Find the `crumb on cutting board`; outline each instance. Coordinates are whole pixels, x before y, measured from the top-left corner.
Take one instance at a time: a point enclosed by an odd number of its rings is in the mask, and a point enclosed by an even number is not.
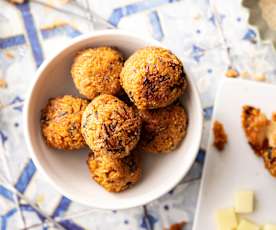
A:
[[[213,125],[213,129],[214,139],[213,145],[220,151],[224,150],[224,148],[228,141],[228,138],[223,125],[221,122],[217,121],[215,121]]]

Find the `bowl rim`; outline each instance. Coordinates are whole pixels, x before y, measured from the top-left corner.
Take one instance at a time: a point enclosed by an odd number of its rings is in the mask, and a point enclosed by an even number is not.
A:
[[[161,189],[154,193],[147,193],[147,196],[140,197],[140,199],[130,200],[133,202],[123,202],[119,205],[114,206],[111,202],[108,205],[99,203],[95,204],[88,203],[69,193],[61,186],[54,179],[51,175],[46,172],[45,166],[42,165],[38,159],[34,150],[29,131],[29,112],[31,105],[32,94],[33,94],[35,87],[39,81],[42,74],[47,68],[49,64],[57,58],[64,52],[72,46],[92,38],[104,36],[126,36],[134,39],[138,39],[144,41],[149,44],[155,45],[161,47],[165,47],[163,44],[151,38],[144,37],[125,31],[116,29],[116,30],[107,29],[109,30],[103,30],[87,33],[71,40],[71,41],[45,60],[35,73],[35,78],[32,83],[31,83],[26,95],[25,104],[23,111],[23,123],[24,137],[30,156],[38,170],[57,191],[71,200],[82,204],[88,206],[95,208],[114,210],[114,209],[118,210],[136,207],[139,206],[144,205],[152,201],[157,199],[167,193],[178,184],[181,180],[188,172],[192,166],[196,158],[201,142],[203,130],[203,112],[198,89],[193,79],[187,78],[189,84],[194,98],[197,109],[200,113],[199,115],[200,119],[198,120],[200,132],[196,137],[197,138],[193,143],[193,156],[190,157],[190,161],[184,169],[166,186],[166,189]]]

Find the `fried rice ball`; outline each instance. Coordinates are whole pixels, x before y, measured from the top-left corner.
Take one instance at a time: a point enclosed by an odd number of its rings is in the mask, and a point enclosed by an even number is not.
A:
[[[86,146],[84,139],[81,133],[81,121],[82,115],[84,110],[88,104],[88,100],[71,96],[69,95],[65,95],[67,96],[57,97],[49,100],[48,103],[41,113],[41,124],[42,134],[47,145],[59,149],[70,150],[79,149]]]
[[[87,162],[89,170],[93,179],[99,184],[104,187],[107,191],[112,192],[120,192],[128,188],[134,184],[140,179],[141,175],[141,168],[140,161],[137,154],[133,153],[123,158],[119,158],[115,159],[108,155],[102,155],[91,153],[90,154]]]
[[[129,155],[130,151],[135,147],[139,140],[141,127],[141,120],[138,113],[132,108],[127,105],[116,97],[111,95],[103,94],[94,99],[87,107],[83,114],[82,123],[82,133],[86,142],[93,151],[98,154],[108,154],[115,158],[120,158]]]
[[[130,98],[139,109],[154,109],[167,106],[176,100],[181,95],[182,95],[187,85],[187,82],[185,78],[185,73],[181,61],[170,51],[164,48],[152,47],[147,47],[138,50],[131,56],[128,59],[125,63],[120,76],[122,86]]]
[[[114,95],[118,94],[121,90],[120,81],[120,73],[122,69],[124,61],[122,54],[118,51],[112,48],[108,47],[101,47],[97,48],[92,48],[86,49],[78,53],[74,60],[71,70],[71,74],[76,87],[82,95],[86,96],[87,98],[92,99],[98,95],[103,93],[108,94]]]
[[[141,139],[139,145],[142,150],[146,152],[157,153],[167,153],[175,149],[180,143],[184,137],[185,137],[188,123],[188,118],[186,113],[183,107],[179,105],[171,105],[164,108],[153,110],[148,110],[140,111],[140,115],[142,118],[143,123]]]

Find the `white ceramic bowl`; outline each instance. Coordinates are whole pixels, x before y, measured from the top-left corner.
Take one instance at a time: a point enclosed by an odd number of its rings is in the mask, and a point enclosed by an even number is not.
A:
[[[189,87],[182,100],[185,107],[188,112],[189,120],[187,135],[180,147],[170,154],[164,155],[145,154],[143,165],[143,175],[140,182],[131,188],[123,192],[118,194],[106,192],[104,189],[91,179],[86,164],[88,149],[77,151],[64,151],[56,150],[47,146],[42,139],[40,128],[40,111],[46,104],[48,99],[57,96],[68,94],[79,95],[73,84],[70,74],[70,68],[74,57],[79,50],[89,47],[106,46],[112,46],[116,47],[127,57],[139,48],[151,45],[156,46],[163,46],[158,41],[135,36],[126,32],[115,30],[105,30],[82,36],[75,39],[57,54],[44,62],[37,72],[36,80],[32,86],[26,101],[24,114],[25,130],[25,136],[29,151],[34,162],[37,167],[45,176],[55,188],[67,197],[82,204],[94,207],[108,209],[121,209],[128,208],[145,204],[163,195],[173,188],[183,177],[187,173],[194,161],[197,154],[201,138],[202,130],[202,110],[198,93],[194,84],[188,77]]]

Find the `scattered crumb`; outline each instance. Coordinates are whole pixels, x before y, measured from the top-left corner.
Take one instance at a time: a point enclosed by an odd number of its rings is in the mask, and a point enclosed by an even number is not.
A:
[[[259,81],[265,81],[267,78],[265,74],[254,74],[253,76],[254,80]]]
[[[164,228],[164,230],[183,230],[183,227],[188,223],[185,221],[183,221],[179,223],[172,224],[169,229]]]
[[[246,71],[242,71],[244,72],[241,72],[239,76],[244,79],[252,79],[258,81],[265,81],[267,80],[267,76],[266,75],[262,73],[263,74],[258,74],[250,73]]]
[[[10,60],[14,58],[14,57],[13,53],[12,53],[8,51],[4,53],[5,57]]]
[[[47,3],[52,6],[59,6],[67,4],[72,1],[70,0],[47,0]]]
[[[225,74],[226,77],[233,78],[237,78],[239,75],[238,71],[234,70],[236,69],[231,68],[229,69],[228,70]]]
[[[46,30],[55,29],[55,28],[64,26],[68,24],[66,21],[60,20],[55,20],[53,23],[49,24],[46,26],[42,27],[43,30]]]
[[[244,79],[249,79],[250,77],[250,76],[249,72],[245,71],[244,71],[240,73],[240,77]]]
[[[25,0],[7,0],[11,3],[16,4],[23,4]]]
[[[7,82],[5,80],[1,79],[0,80],[0,89],[8,88],[7,87]]]
[[[224,128],[223,124],[218,121],[215,121],[213,125],[214,140],[213,145],[220,151],[222,151],[227,143],[228,140],[227,135]]]

